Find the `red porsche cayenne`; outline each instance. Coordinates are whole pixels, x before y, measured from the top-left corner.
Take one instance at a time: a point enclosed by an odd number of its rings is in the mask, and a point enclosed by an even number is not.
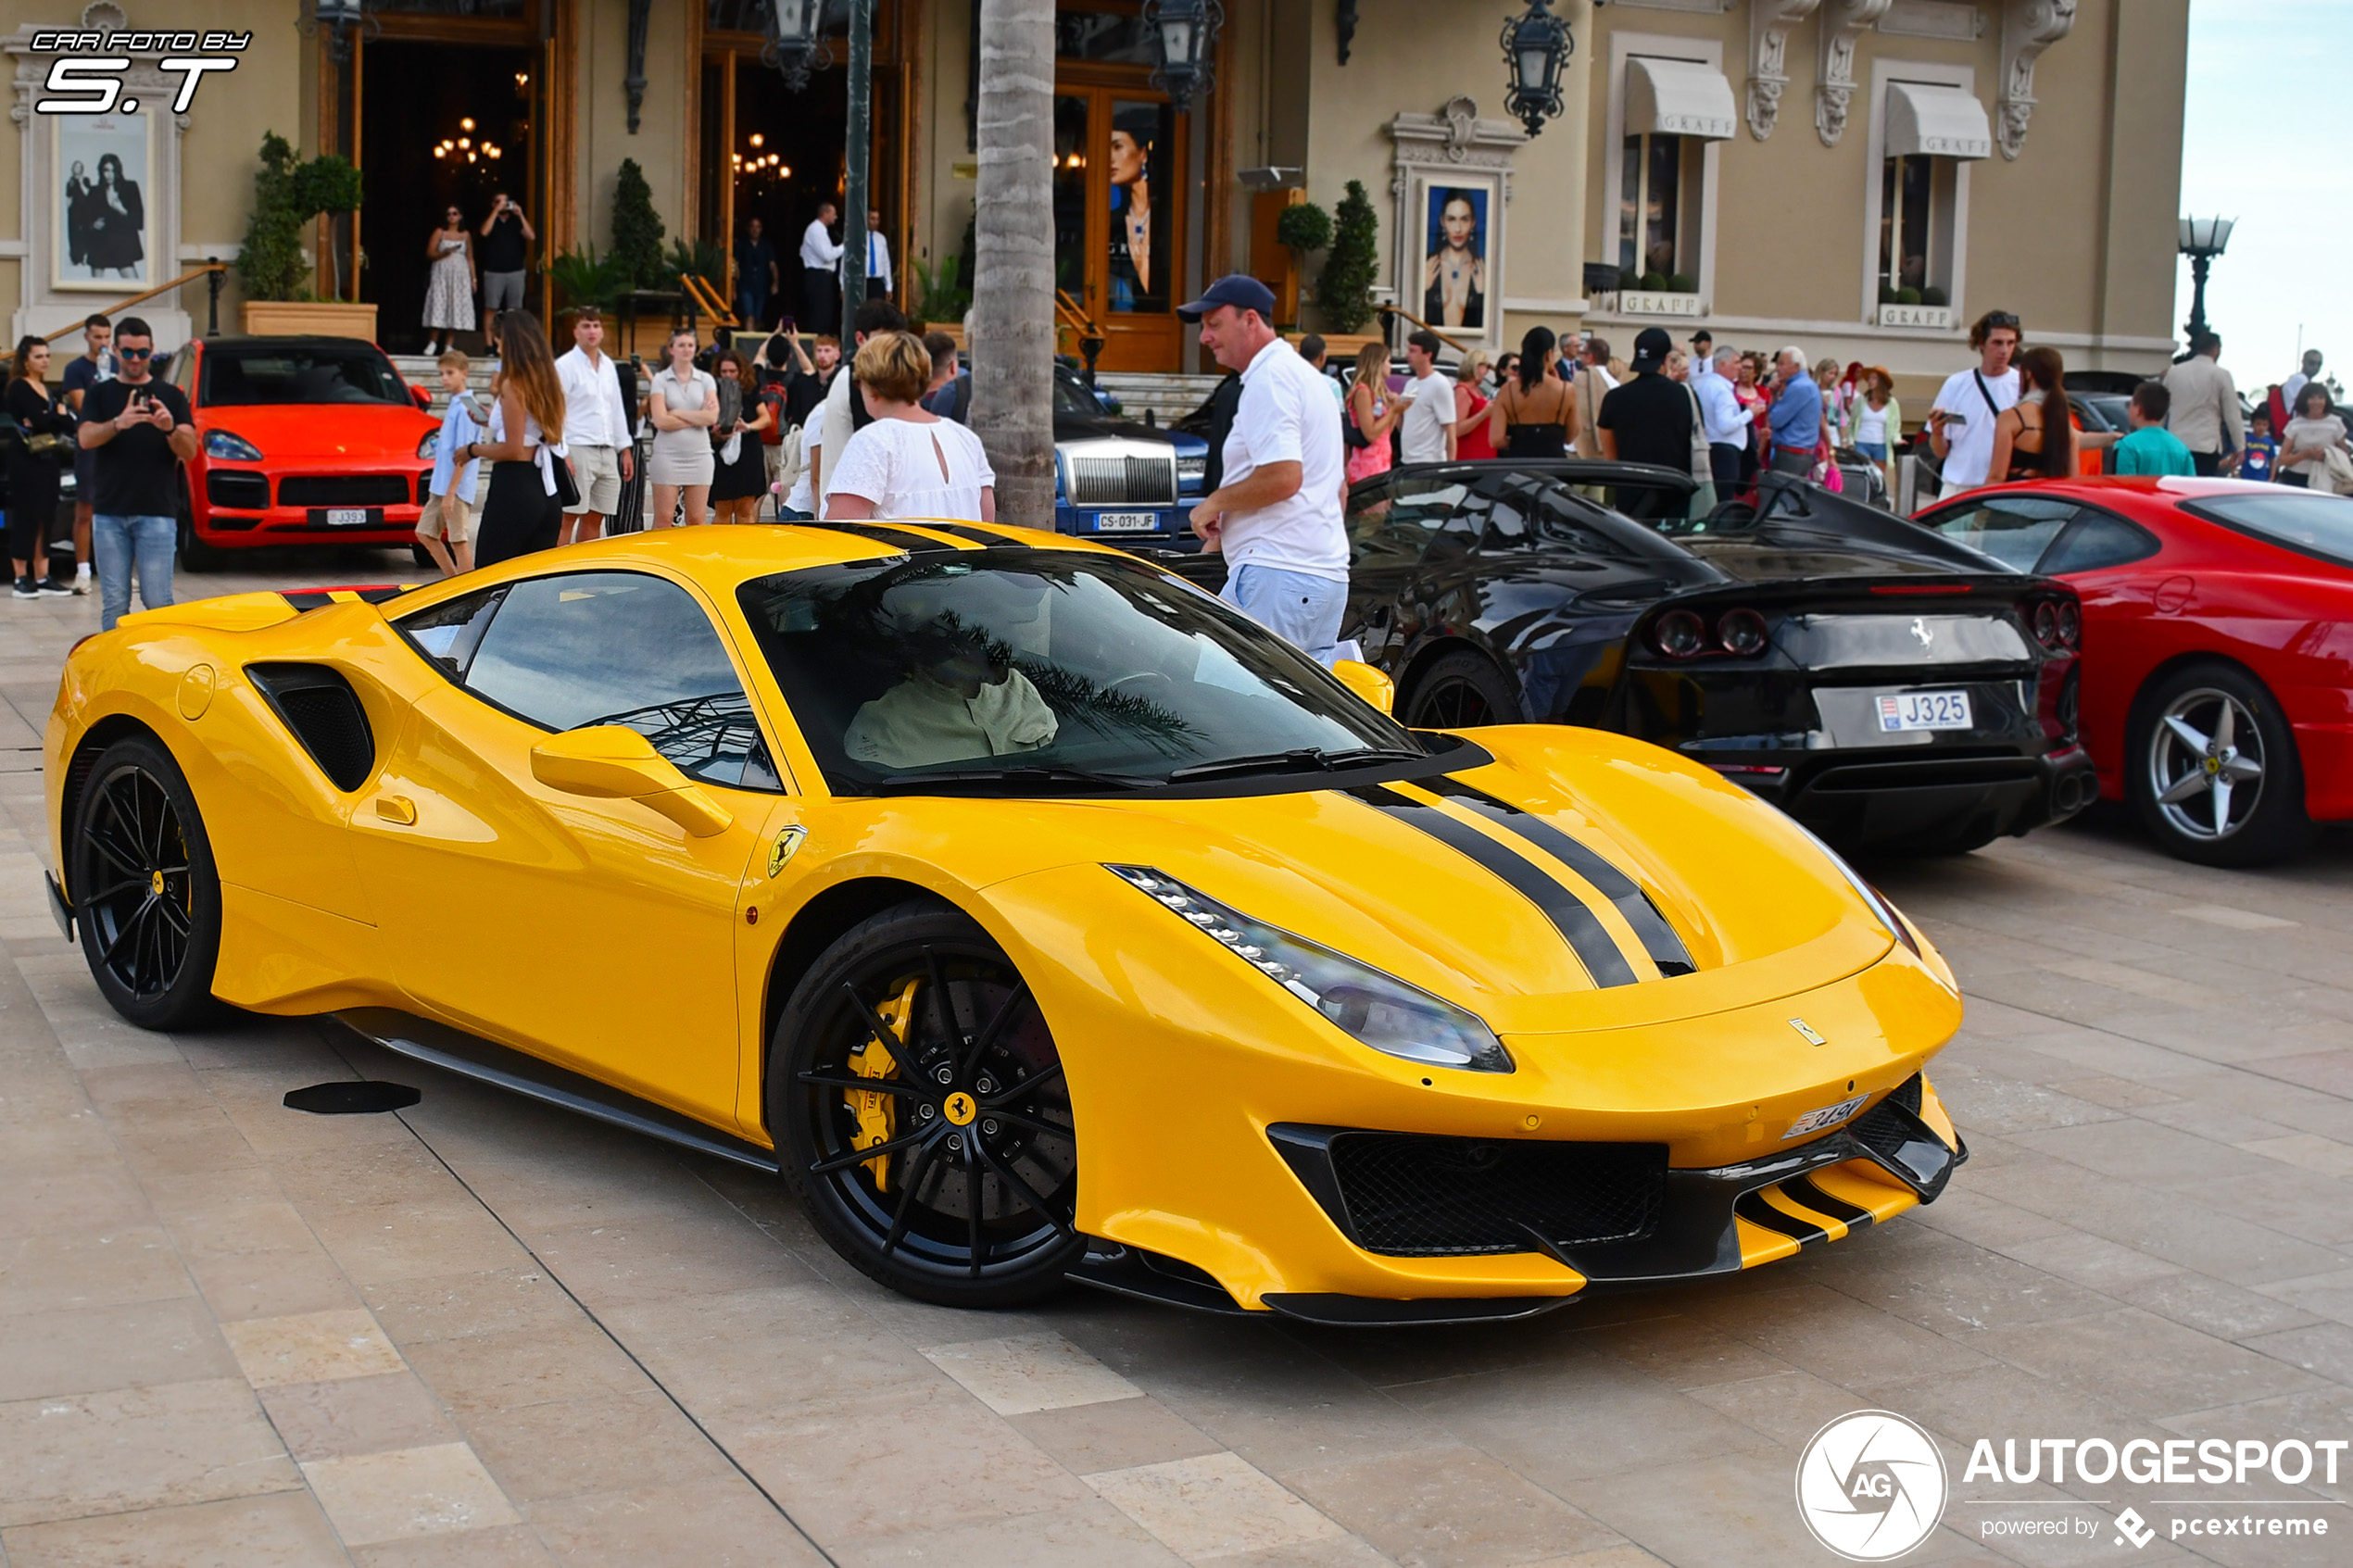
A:
[[[383,349],[364,340],[326,337],[200,337],[173,357],[170,377],[188,397],[201,438],[198,456],[187,466],[179,548],[182,567],[193,572],[217,569],[227,550],[246,546],[331,542],[381,546],[410,546],[433,464],[428,444],[438,428],[418,389],[409,387]]]
[[[2220,480],[2105,477],[2002,485],[1975,491],[1924,509],[1915,521],[2025,571],[2064,579],[2082,596],[2081,734],[2096,765],[2105,797],[2131,800],[2148,827],[2173,855],[2207,864],[2242,866],[2280,859],[2309,841],[2315,823],[2353,819],[2353,499],[2281,485]]]

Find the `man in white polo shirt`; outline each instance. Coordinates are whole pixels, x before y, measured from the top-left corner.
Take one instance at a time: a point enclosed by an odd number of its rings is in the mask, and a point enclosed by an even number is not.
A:
[[[559,534],[559,545],[598,538],[619,507],[622,488],[633,476],[634,443],[629,409],[622,395],[614,362],[600,351],[604,329],[598,308],[582,306],[573,314],[574,347],[557,359],[556,370],[566,398],[565,438],[581,498],[579,504],[567,509]]]
[[[1222,448],[1223,483],[1191,512],[1191,526],[1209,550],[1223,550],[1229,567],[1222,598],[1327,666],[1343,655],[1338,640],[1347,596],[1350,552],[1343,517],[1344,459],[1338,408],[1317,374],[1270,325],[1276,304],[1272,291],[1253,278],[1235,274],[1217,281],[1199,300],[1179,307],[1179,318],[1201,326],[1200,340],[1219,364],[1240,374],[1241,391],[1232,429]]]

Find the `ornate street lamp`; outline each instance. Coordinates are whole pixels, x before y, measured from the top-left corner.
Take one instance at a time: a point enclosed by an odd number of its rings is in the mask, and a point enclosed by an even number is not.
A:
[[[330,31],[330,57],[339,63],[350,59],[350,35],[355,31],[364,29],[373,31],[377,26],[368,15],[368,0],[307,0],[299,21],[304,31],[314,33],[322,27]]]
[[[2211,260],[2224,254],[2235,220],[2216,218],[2196,219],[2184,216],[2179,220],[2178,250],[2191,260],[2194,283],[2193,303],[2187,327],[2193,348],[2208,329],[2203,296]]]
[[[1506,112],[1521,120],[1531,137],[1540,133],[1545,119],[1560,116],[1566,108],[1560,83],[1563,69],[1575,46],[1567,23],[1549,10],[1548,0],[1531,0],[1528,12],[1504,23],[1501,42],[1512,80],[1505,102]]]
[[[1146,0],[1142,19],[1156,31],[1160,59],[1151,80],[1165,89],[1176,111],[1187,111],[1196,92],[1205,92],[1214,87],[1214,44],[1224,19],[1219,0]]]
[[[778,69],[788,90],[799,93],[807,87],[812,70],[831,69],[832,54],[822,34],[825,0],[771,0],[767,23],[767,39],[762,50],[762,61]]]

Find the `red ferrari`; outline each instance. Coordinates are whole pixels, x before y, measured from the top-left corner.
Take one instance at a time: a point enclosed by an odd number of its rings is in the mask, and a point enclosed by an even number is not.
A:
[[[2105,797],[2131,800],[2148,827],[2173,855],[2204,864],[2246,866],[2280,859],[2309,841],[2315,823],[2353,819],[2353,499],[2274,484],[2217,480],[2108,477],[1999,485],[1924,508],[1916,521],[2024,571],[2061,578],[2082,598],[2081,734],[2096,765]]]
[[[180,519],[180,564],[190,572],[218,569],[225,550],[260,546],[333,542],[382,546],[410,546],[432,470],[431,441],[439,425],[426,411],[430,395],[407,383],[384,351],[365,340],[327,337],[197,338],[173,357],[170,378],[188,398],[201,439],[198,456],[186,467]]]

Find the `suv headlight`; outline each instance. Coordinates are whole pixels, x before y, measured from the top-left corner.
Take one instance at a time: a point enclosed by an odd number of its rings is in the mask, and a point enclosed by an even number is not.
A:
[[[1106,869],[1182,917],[1364,1044],[1384,1054],[1422,1064],[1493,1073],[1512,1073],[1515,1065],[1503,1044],[1481,1020],[1467,1010],[1346,956],[1252,920],[1151,868],[1111,863]]]
[[[437,427],[426,433],[421,439],[415,454],[419,459],[433,460],[436,458],[435,448],[440,432]]]
[[[263,454],[249,442],[231,432],[224,430],[213,430],[207,433],[204,445],[207,455],[213,458],[239,461],[262,461]]]

